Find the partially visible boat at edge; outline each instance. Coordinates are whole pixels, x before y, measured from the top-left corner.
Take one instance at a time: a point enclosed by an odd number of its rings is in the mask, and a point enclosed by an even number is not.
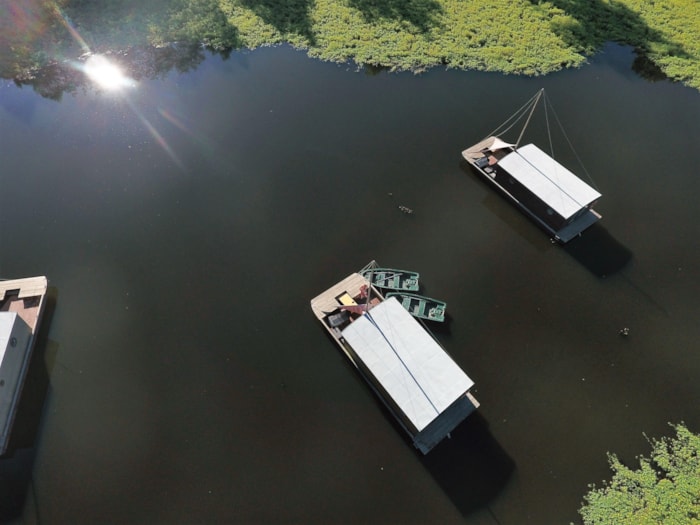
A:
[[[426,320],[442,322],[445,320],[446,306],[445,302],[418,294],[396,291],[398,292],[387,292],[385,297],[396,297],[405,309],[413,316]]]
[[[419,291],[419,281],[420,273],[413,271],[379,267],[374,260],[358,272],[363,276],[371,280],[374,285],[383,289],[396,290],[415,291]]]
[[[384,298],[377,287],[360,273],[352,273],[311,300],[310,306],[315,316],[409,436],[417,449],[425,455],[480,405],[470,392],[474,383],[449,355],[420,321],[409,314],[395,297]]]
[[[19,403],[44,310],[48,282],[45,276],[0,281],[0,456],[6,452]]]
[[[603,217],[592,208],[602,195],[534,144],[519,146],[520,140],[540,99],[544,97],[543,88],[534,97],[488,137],[464,150],[461,155],[471,166],[552,236],[558,242],[567,243]],[[503,140],[499,130],[509,123],[512,128],[511,120],[523,118],[527,114],[527,120],[516,142],[512,143]]]

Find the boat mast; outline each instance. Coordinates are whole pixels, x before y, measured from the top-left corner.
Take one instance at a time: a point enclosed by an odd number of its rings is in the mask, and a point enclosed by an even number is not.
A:
[[[365,308],[365,313],[369,312],[373,282],[373,273],[376,265],[374,260],[370,265],[369,283],[368,287]]]
[[[515,144],[514,149],[517,149],[527,127],[530,121],[536,107],[540,98],[541,98],[544,93],[544,87],[538,93],[534,101],[533,101],[531,109],[527,119]]]

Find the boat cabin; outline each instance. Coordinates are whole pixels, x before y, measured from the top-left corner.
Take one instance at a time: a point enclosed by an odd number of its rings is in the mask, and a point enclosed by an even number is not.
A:
[[[463,156],[547,229],[558,241],[567,242],[601,218],[599,214],[592,209],[602,195],[534,144],[528,144],[518,148],[492,136],[478,152],[473,147],[463,152]]]
[[[359,367],[411,436],[415,447],[424,453],[428,452],[476,408],[476,402],[467,394],[474,383],[422,326],[394,297],[385,300],[347,326],[342,332],[342,336],[356,357]]]
[[[25,366],[25,356],[32,337],[32,330],[16,312],[8,312],[2,311],[0,315],[0,453],[5,453],[14,418],[15,407],[17,403]]]
[[[602,195],[580,179],[570,171],[533,144],[528,144],[506,155],[495,166],[496,178],[507,179],[506,185],[524,199],[528,199],[530,195],[536,198],[531,206],[542,208],[540,214],[548,218],[548,223],[558,230],[574,221],[594,205]]]
[[[37,330],[42,316],[47,285],[46,276],[0,281],[0,456],[5,453],[9,444],[10,436],[18,408],[20,398],[26,377],[36,337]]]

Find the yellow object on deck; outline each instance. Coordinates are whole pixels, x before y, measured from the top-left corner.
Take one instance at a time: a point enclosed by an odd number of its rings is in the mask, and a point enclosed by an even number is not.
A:
[[[346,292],[345,293],[338,297],[338,299],[343,306],[352,306],[357,305],[356,301]]]

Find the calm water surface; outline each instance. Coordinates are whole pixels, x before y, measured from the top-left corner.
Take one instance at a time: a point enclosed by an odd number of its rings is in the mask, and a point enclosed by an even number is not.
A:
[[[650,449],[644,436],[669,435],[668,422],[683,422],[700,433],[700,325],[700,206],[700,94],[683,86],[642,81],[630,69],[634,57],[628,49],[611,46],[584,68],[535,79],[476,73],[432,71],[423,75],[357,73],[351,68],[317,62],[285,47],[209,58],[193,72],[145,82],[122,96],[91,91],[50,101],[6,83],[0,89],[0,277],[9,278],[46,274],[53,288],[49,330],[35,360],[12,456],[0,462],[3,519],[39,523],[385,523],[549,524],[573,522],[588,484],[608,478],[607,450],[630,462]],[[451,321],[436,334],[475,382],[482,408],[427,457],[420,457],[317,323],[309,309],[309,299],[370,260],[421,271],[424,293],[447,301]],[[601,193],[602,222],[566,248],[551,244],[546,235],[460,164],[460,151],[496,127],[539,88],[544,86],[577,152]],[[398,204],[415,209],[413,216],[400,213]]]

